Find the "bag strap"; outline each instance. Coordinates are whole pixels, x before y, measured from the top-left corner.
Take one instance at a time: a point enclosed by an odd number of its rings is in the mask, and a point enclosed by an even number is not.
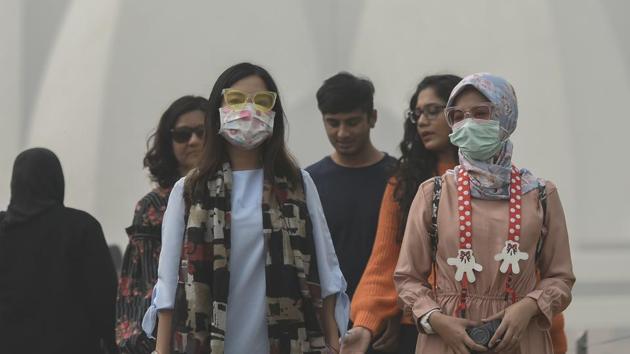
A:
[[[539,197],[539,201],[542,207],[543,215],[543,221],[541,229],[541,234],[538,240],[536,248],[535,258],[536,262],[537,262],[541,254],[545,236],[544,233],[546,222],[547,200],[546,187],[544,183],[539,182],[538,188]]]
[[[437,247],[439,239],[438,238],[438,212],[441,195],[442,185],[442,181],[440,176],[434,178],[434,191],[432,201],[432,210],[431,229],[429,234],[431,243],[431,257],[434,265],[436,260]]]
[[[442,184],[441,177],[434,177],[434,192],[432,202],[432,213],[431,228],[429,236],[430,236],[431,246],[432,253],[431,254],[432,260],[435,264],[438,242],[439,241],[437,224],[438,212],[441,194]],[[547,200],[546,187],[543,183],[539,183],[538,187],[537,187],[539,195],[539,200],[541,204],[543,212],[543,229],[537,243],[536,250],[535,259],[538,260],[542,251],[542,247],[544,242],[544,228],[546,224]]]
[[[438,216],[438,212],[441,195],[442,185],[441,177],[434,177],[434,192],[432,202],[432,208],[431,229],[429,234],[431,245],[431,256],[432,262],[435,266],[436,261],[437,247],[439,241],[437,224]],[[543,222],[540,236],[537,243],[535,257],[537,262],[541,254],[545,236],[544,234],[544,230],[546,223],[547,201],[546,185],[540,182],[537,188],[539,195],[539,200],[541,204],[543,212]]]
[[[440,198],[441,197],[442,183],[441,177],[437,176],[439,177],[434,177],[434,191],[432,201],[432,207],[431,228],[429,234],[431,246],[431,256],[432,264],[433,280],[432,289],[435,296],[437,289],[437,267],[436,258],[438,242],[438,213]]]

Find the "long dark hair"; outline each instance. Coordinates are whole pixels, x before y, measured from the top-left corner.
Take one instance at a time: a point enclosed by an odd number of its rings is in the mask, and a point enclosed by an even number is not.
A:
[[[208,102],[204,97],[187,95],[179,98],[172,103],[161,116],[157,129],[147,140],[147,152],[143,160],[143,166],[149,169],[151,180],[157,183],[163,188],[171,188],[180,177],[179,165],[173,152],[171,132],[180,116],[186,113],[199,110],[205,115],[207,112],[207,106]]]
[[[273,177],[286,177],[288,181],[294,185],[299,185],[301,180],[299,168],[294,158],[286,149],[285,138],[285,116],[277,86],[268,72],[262,67],[249,63],[239,63],[225,70],[216,81],[209,97],[209,110],[206,116],[206,134],[204,138],[204,149],[198,169],[188,176],[187,186],[187,193],[191,193],[196,187],[204,184],[207,179],[215,175],[229,159],[226,146],[227,142],[218,135],[221,124],[219,110],[222,103],[222,90],[230,87],[240,80],[250,76],[257,76],[263,80],[268,90],[278,94],[273,110],[275,114],[272,136],[264,142],[262,146],[264,177],[273,181]]]
[[[417,125],[405,118],[403,139],[399,145],[401,156],[398,160],[398,166],[395,173],[396,183],[394,194],[394,199],[399,205],[402,217],[397,240],[401,242],[407,222],[407,214],[420,184],[438,173],[437,158],[436,154],[425,147],[417,131]],[[424,89],[431,88],[435,91],[436,95],[446,103],[452,90],[463,78],[453,75],[429,75],[419,83],[410,99],[409,110],[415,109],[419,93]],[[454,157],[457,162],[457,150],[454,146]]]

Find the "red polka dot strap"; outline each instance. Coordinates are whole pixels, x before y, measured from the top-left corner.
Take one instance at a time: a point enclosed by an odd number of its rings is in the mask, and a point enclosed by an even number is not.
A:
[[[484,267],[476,262],[472,248],[473,241],[472,226],[473,222],[470,185],[470,178],[467,171],[459,167],[457,176],[459,232],[459,247],[457,256],[447,259],[448,264],[456,267],[455,279],[461,283],[460,303],[457,309],[461,317],[465,317],[467,290],[468,284],[476,281],[475,272],[481,272]],[[521,208],[522,190],[520,172],[513,165],[511,175],[509,209],[509,225],[507,239],[501,252],[495,256],[495,260],[502,262],[499,269],[503,273],[508,273],[505,286],[506,294],[511,294],[513,303],[517,297],[510,285],[511,281],[511,273],[517,274],[520,272],[519,261],[528,259],[528,254],[519,250],[519,243],[521,235]]]
[[[475,277],[474,271],[480,272],[483,268],[480,264],[476,263],[472,247],[472,210],[470,190],[470,180],[467,172],[460,168],[457,178],[458,180],[458,206],[459,228],[459,248],[457,256],[447,259],[447,263],[456,267],[455,279],[458,281],[475,282]]]
[[[495,261],[501,261],[500,272],[505,273],[509,272],[515,274],[520,273],[520,268],[518,262],[529,258],[528,254],[519,250],[519,245],[521,234],[521,209],[522,195],[521,178],[517,169],[513,166],[512,171],[510,189],[509,218],[508,240],[505,241],[505,245],[501,252],[495,256]]]

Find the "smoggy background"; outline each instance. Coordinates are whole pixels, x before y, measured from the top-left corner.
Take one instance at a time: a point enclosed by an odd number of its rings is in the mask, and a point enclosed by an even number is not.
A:
[[[315,92],[324,79],[343,69],[368,77],[375,83],[378,121],[372,135],[376,146],[398,157],[397,144],[402,136],[403,111],[416,84],[425,75],[437,73],[467,74],[484,70],[504,76],[514,85],[519,101],[520,120],[514,137],[516,163],[558,184],[569,226],[577,282],[573,302],[565,314],[571,340],[583,329],[626,328],[630,325],[622,313],[630,306],[630,275],[627,269],[630,247],[630,193],[626,190],[630,172],[628,153],[630,82],[630,23],[626,18],[630,8],[629,1],[561,0],[394,1],[277,0],[261,1],[142,1],[2,0],[0,6],[0,210],[8,204],[12,162],[18,152],[28,147],[46,146],[58,153],[66,173],[66,205],[87,210],[101,221],[108,241],[123,248],[128,240],[123,228],[130,224],[135,203],[151,188],[141,162],[148,138],[163,111],[174,99],[185,94],[208,96],[215,79],[225,68],[239,61],[250,61],[266,67],[276,79],[289,118],[289,146],[304,167],[331,152],[315,102]]]

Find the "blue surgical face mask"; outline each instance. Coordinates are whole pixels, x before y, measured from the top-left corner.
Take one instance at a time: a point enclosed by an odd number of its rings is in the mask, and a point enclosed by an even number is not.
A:
[[[449,136],[451,143],[459,147],[460,151],[468,159],[480,161],[486,161],[492,158],[501,148],[503,141],[500,135],[500,125],[499,121],[493,120],[466,119],[453,125],[453,131]]]

